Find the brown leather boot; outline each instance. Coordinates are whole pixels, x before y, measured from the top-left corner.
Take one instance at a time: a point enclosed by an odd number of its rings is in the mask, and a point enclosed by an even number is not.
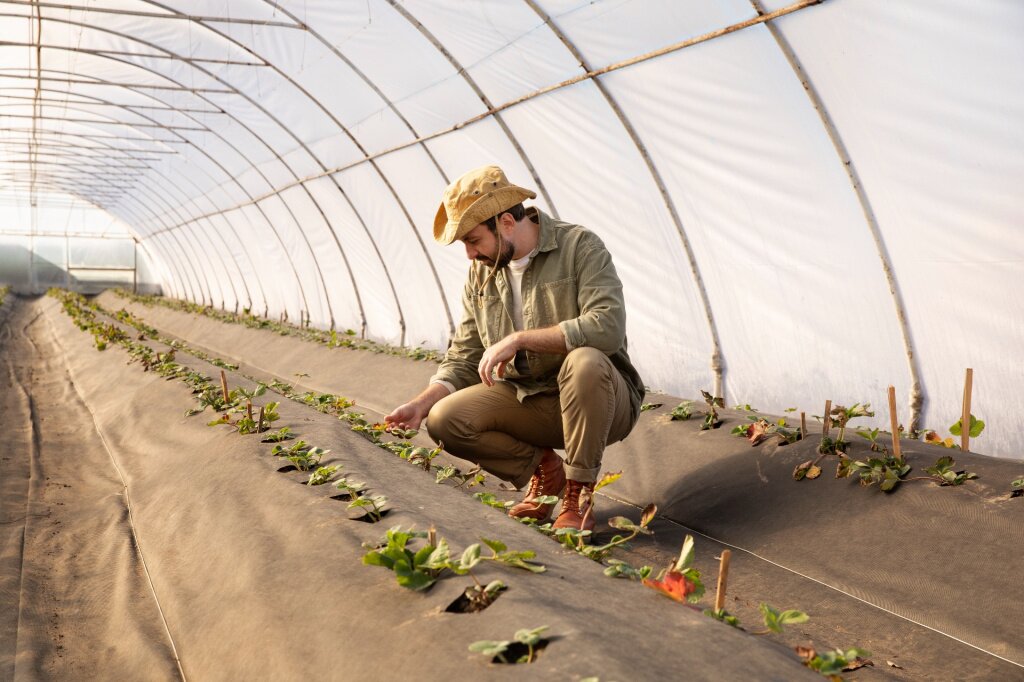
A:
[[[542,523],[548,520],[555,505],[551,504],[539,504],[532,501],[537,497],[550,495],[559,496],[565,487],[566,481],[562,459],[551,449],[545,447],[542,458],[529,483],[527,493],[523,500],[509,510],[509,516],[516,518],[532,518]]]
[[[567,481],[567,486],[561,510],[552,527],[555,531],[560,528],[570,528],[593,531],[596,523],[593,516],[593,503],[594,483],[570,480]]]

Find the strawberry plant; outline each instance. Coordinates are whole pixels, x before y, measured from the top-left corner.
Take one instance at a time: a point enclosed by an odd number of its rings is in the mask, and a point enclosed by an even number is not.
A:
[[[342,491],[343,496],[354,500],[366,488],[365,483],[351,481],[346,477],[342,477],[335,483],[335,487]]]
[[[877,442],[878,435],[880,434],[880,429],[876,428],[870,429],[860,430],[855,433],[859,436],[869,441],[869,449],[873,452],[880,452],[887,451],[884,447]]]
[[[664,404],[662,403],[643,403],[640,408],[640,411],[643,412],[659,408]]]
[[[619,516],[609,519],[608,524],[613,528],[626,532],[626,535],[617,534],[608,542],[602,545],[584,545],[584,539],[589,535],[589,531],[579,531],[575,529],[558,529],[554,535],[568,547],[576,550],[588,558],[602,563],[614,548],[625,544],[642,534],[649,535],[653,532],[647,527],[655,516],[657,511],[656,505],[650,504],[643,511],[639,525],[625,517]]]
[[[275,445],[271,452],[272,455],[281,457],[291,462],[300,471],[304,472],[318,466],[323,456],[331,451],[320,448],[311,446],[303,440],[300,440],[286,448],[280,445]]]
[[[978,478],[977,474],[964,471],[957,472],[952,470],[955,460],[949,456],[943,456],[938,459],[934,465],[925,469],[940,486],[954,486],[961,485],[967,481]]]
[[[788,428],[784,417],[773,423],[761,416],[748,416],[749,424],[740,424],[731,430],[732,435],[746,437],[753,447],[772,437],[776,437],[782,444],[791,444],[801,439],[800,429]]]
[[[873,663],[865,658],[871,653],[855,647],[846,650],[837,649],[820,653],[809,647],[797,647],[796,652],[806,666],[835,682],[842,682],[841,673],[855,670]]]
[[[446,540],[442,539],[435,545],[431,542],[414,553],[408,546],[413,539],[429,537],[426,531],[401,530],[398,525],[385,532],[384,543],[373,547],[369,547],[370,551],[362,557],[362,562],[366,565],[383,567],[394,572],[399,586],[416,591],[422,591],[433,585],[443,572],[450,567],[450,551]]]
[[[670,421],[683,420],[689,420],[692,415],[692,411],[693,401],[689,400],[684,400],[670,412]]]
[[[708,406],[708,410],[702,423],[701,430],[709,430],[717,428],[722,424],[716,408],[725,408],[724,398],[714,396],[706,391],[701,390],[701,394]]]
[[[267,435],[260,441],[264,443],[277,443],[288,440],[293,437],[291,435],[291,429],[288,427],[283,427],[277,431],[272,432]]]
[[[911,466],[907,464],[902,460],[887,454],[881,457],[870,458],[866,461],[855,461],[845,456],[841,456],[837,469],[836,478],[845,478],[855,474],[860,477],[861,486],[868,486],[878,483],[880,489],[884,492],[892,492],[911,470]]]
[[[500,500],[494,493],[486,492],[478,492],[473,494],[473,497],[482,503],[490,507],[505,511],[516,503],[510,500],[506,501]]]
[[[650,566],[643,566],[636,568],[624,561],[616,559],[609,559],[608,564],[604,570],[604,575],[615,578],[624,578],[632,580],[641,581],[648,578],[654,569]]]
[[[1011,497],[1019,497],[1024,496],[1024,477],[1022,477],[1011,481],[1011,491],[1010,493]]]
[[[709,608],[703,610],[703,615],[707,616],[736,628],[741,629],[740,622],[737,617],[731,615],[725,608],[716,610]]]
[[[341,465],[319,466],[310,476],[307,485],[312,486],[322,485],[329,482],[334,475],[341,467]]]
[[[679,557],[675,562],[662,572],[657,579],[644,578],[642,584],[658,591],[672,599],[682,602],[697,602],[704,593],[704,587],[700,577],[700,572],[692,566],[695,554],[694,541],[692,535],[686,535]]]
[[[361,519],[374,523],[381,521],[384,515],[387,511],[384,507],[387,502],[387,497],[383,495],[362,495],[361,492],[356,492],[347,509],[363,509],[366,515]]]
[[[490,657],[494,663],[512,664],[529,663],[533,662],[537,651],[545,647],[548,642],[540,637],[548,628],[548,626],[542,626],[531,630],[521,629],[514,634],[514,641],[501,641],[483,640],[475,642],[469,645],[469,650]]]
[[[807,622],[810,617],[805,613],[798,610],[788,610],[780,611],[771,606],[766,603],[762,602],[759,606],[767,632],[783,633],[785,626]]]

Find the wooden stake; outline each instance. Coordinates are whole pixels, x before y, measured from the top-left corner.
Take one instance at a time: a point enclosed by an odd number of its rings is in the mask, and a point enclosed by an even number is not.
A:
[[[225,371],[222,369],[220,372],[221,383],[224,401],[228,403],[230,401],[228,388]]]
[[[252,405],[251,401],[247,401],[246,411],[247,413],[247,417],[251,422],[253,418],[253,414]]]
[[[893,448],[893,454],[896,459],[902,461],[898,416],[896,406],[895,387],[890,385],[888,388],[888,398]]]
[[[832,406],[832,401],[830,400],[826,400],[825,407],[825,413],[823,419],[823,436],[828,436],[831,428],[831,419],[830,415]]]
[[[719,571],[715,599],[715,611],[721,611],[724,607],[728,572],[731,554],[730,550],[726,549],[721,552]]]
[[[962,429],[961,436],[961,449],[964,453],[969,451],[970,428],[971,420],[971,403],[973,376],[973,368],[966,368],[961,425]]]
[[[262,432],[263,428],[263,423],[265,411],[265,406],[261,406],[259,412],[259,416],[257,424],[257,433]]]
[[[806,418],[806,413],[802,411],[800,415],[801,423],[801,439],[805,439],[807,437]]]

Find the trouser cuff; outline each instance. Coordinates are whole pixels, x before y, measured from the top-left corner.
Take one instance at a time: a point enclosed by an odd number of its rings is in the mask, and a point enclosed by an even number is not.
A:
[[[565,464],[564,468],[567,479],[584,483],[595,483],[600,472],[600,467],[590,468],[579,467]]]
[[[519,490],[523,489],[529,482],[539,465],[544,453],[542,448],[536,448],[536,452],[525,468],[522,473],[509,481]]]

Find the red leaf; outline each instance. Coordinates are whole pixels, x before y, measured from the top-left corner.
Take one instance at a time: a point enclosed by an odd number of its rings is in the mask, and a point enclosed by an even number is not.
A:
[[[670,598],[680,602],[685,602],[688,595],[695,591],[695,585],[681,573],[673,571],[668,571],[662,580],[657,580],[648,578],[643,580],[644,585],[661,592]]]

